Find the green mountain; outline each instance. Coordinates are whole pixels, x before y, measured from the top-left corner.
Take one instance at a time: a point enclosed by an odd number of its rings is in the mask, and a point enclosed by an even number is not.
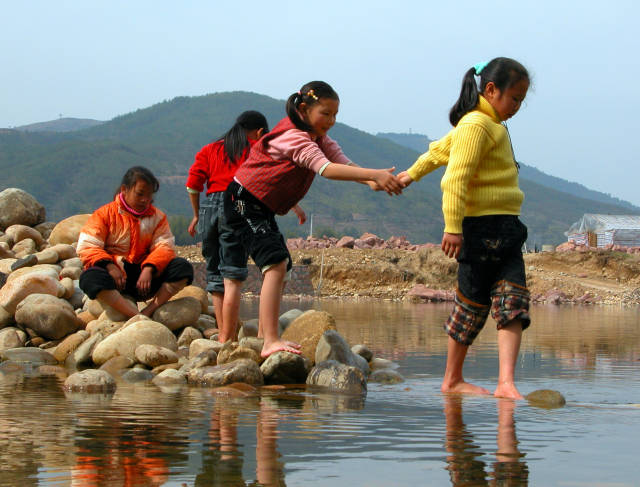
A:
[[[252,109],[263,112],[272,127],[284,114],[284,102],[266,96],[245,92],[227,92],[195,97],[179,97],[113,119],[95,126],[70,132],[29,132],[14,130],[0,130],[0,171],[3,175],[0,190],[10,187],[18,187],[32,194],[46,207],[49,220],[56,221],[72,214],[89,212],[111,199],[126,169],[134,165],[147,165],[159,178],[162,184],[155,203],[170,215],[173,229],[180,244],[193,241],[185,232],[191,212],[184,186],[187,172],[197,151],[225,131],[241,111]],[[318,177],[301,205],[314,222],[314,234],[358,235],[367,230],[386,238],[391,235],[405,235],[413,242],[440,241],[443,226],[439,185],[442,169],[411,186],[402,196],[390,197],[383,193],[375,193],[358,183],[331,181]],[[574,195],[522,177],[521,184],[526,196],[522,219],[529,225],[531,243],[559,243],[565,240],[563,232],[584,213],[640,213],[639,209],[610,201],[598,201],[593,197]],[[339,123],[330,131],[348,156],[361,165],[378,168],[396,166],[399,172],[414,162],[420,152]],[[293,216],[285,216],[279,220],[286,236],[309,235],[309,224],[300,227]]]
[[[60,119],[44,122],[35,123],[16,127],[14,127],[15,130],[31,132],[68,132],[80,130],[104,123],[103,121],[91,119],[67,118],[58,118]]]

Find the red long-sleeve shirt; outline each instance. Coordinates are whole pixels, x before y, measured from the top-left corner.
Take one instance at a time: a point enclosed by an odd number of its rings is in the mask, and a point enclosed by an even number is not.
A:
[[[249,153],[248,149],[233,163],[229,158],[224,148],[224,141],[220,140],[205,146],[196,154],[194,164],[190,167],[186,187],[202,193],[206,182],[207,188],[207,194],[226,190],[229,184],[232,180],[238,167],[245,161]],[[256,141],[249,139],[250,144],[253,145]]]

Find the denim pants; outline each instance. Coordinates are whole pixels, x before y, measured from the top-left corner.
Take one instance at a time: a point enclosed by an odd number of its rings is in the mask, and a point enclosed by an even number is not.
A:
[[[210,193],[200,205],[197,232],[202,239],[202,254],[206,262],[206,291],[224,293],[224,278],[239,280],[245,280],[247,276],[247,267],[238,267],[233,264],[246,253],[240,241],[238,236],[228,224],[225,217],[223,204],[224,198],[224,191]]]

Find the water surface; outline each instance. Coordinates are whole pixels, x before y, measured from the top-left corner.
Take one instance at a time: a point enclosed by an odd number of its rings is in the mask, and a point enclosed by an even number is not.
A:
[[[319,301],[288,304],[284,306],[321,309],[334,314],[339,330],[351,344],[365,343],[379,356],[395,361],[407,381],[397,385],[370,384],[366,398],[314,393],[302,389],[264,390],[259,394],[237,397],[213,395],[209,389],[188,387],[173,392],[145,384],[120,384],[115,395],[75,395],[62,393],[60,378],[0,372],[0,485],[157,486],[199,485],[377,486],[452,485],[631,486],[640,485],[637,448],[640,435],[640,333],[638,308],[594,307],[533,307],[531,328],[525,332],[516,376],[522,394],[544,388],[560,390],[567,399],[566,407],[550,410],[533,407],[522,401],[497,400],[493,398],[445,396],[439,393],[447,339],[440,326],[449,313],[449,305]],[[496,331],[491,321],[470,350],[465,367],[465,378],[492,390],[497,377]],[[255,303],[244,303],[243,317],[255,317]]]

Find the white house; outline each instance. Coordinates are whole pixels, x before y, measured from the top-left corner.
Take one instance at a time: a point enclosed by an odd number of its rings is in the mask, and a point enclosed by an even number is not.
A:
[[[634,215],[584,214],[582,218],[573,224],[565,234],[570,242],[601,248],[611,244],[629,247],[640,247],[640,216]]]

